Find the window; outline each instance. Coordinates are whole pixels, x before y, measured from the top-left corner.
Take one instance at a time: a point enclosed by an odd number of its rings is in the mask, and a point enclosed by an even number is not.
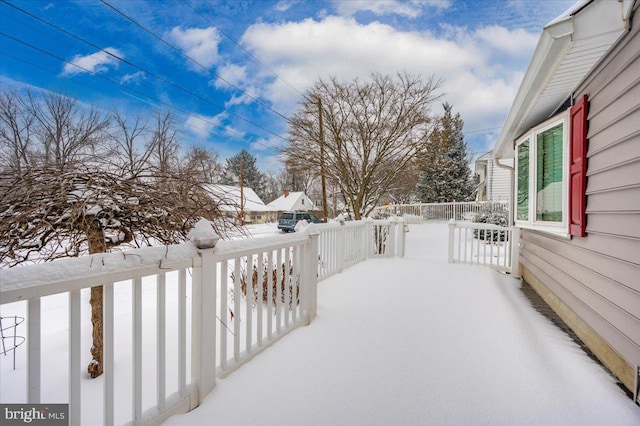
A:
[[[567,114],[563,113],[540,125],[521,137],[516,143],[516,189],[515,193],[517,198],[515,217],[516,223],[520,226],[547,230],[552,232],[567,233],[567,174],[568,127]]]

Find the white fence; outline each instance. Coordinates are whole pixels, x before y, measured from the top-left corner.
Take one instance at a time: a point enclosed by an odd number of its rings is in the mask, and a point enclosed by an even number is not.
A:
[[[404,223],[400,221],[360,221],[341,224],[312,225],[305,232],[262,239],[218,242],[215,248],[198,248],[192,243],[73,258],[44,264],[0,270],[0,302],[2,310],[20,311],[27,318],[25,374],[27,383],[26,395],[17,403],[68,402],[70,406],[70,424],[158,424],[170,416],[195,409],[216,384],[216,378],[229,374],[290,331],[313,320],[317,304],[317,282],[367,258],[404,255]],[[104,295],[104,374],[96,380],[85,379],[86,357],[90,346],[87,295],[90,288],[102,284]],[[66,329],[66,337],[56,341],[55,350],[50,349],[43,333],[51,323],[50,313],[51,297],[66,314],[66,324],[55,324],[55,330]],[[43,391],[53,379],[60,401],[43,400]],[[55,355],[63,359],[62,366],[46,367]],[[98,409],[94,409],[95,398],[99,398]],[[68,395],[59,395],[65,387]]]
[[[375,220],[336,222],[318,227],[319,235],[318,275],[321,280],[342,271],[346,268],[354,265],[371,257],[381,257],[404,256],[405,238],[406,228],[402,219],[397,218],[387,221]]]
[[[486,265],[501,271],[512,272],[512,265],[517,265],[516,255],[517,257],[518,234],[516,228],[506,227],[491,224],[467,222],[457,222],[451,219],[449,226],[448,259],[450,263],[462,263]]]
[[[457,220],[471,220],[475,214],[485,211],[508,211],[509,206],[507,201],[482,201],[478,202],[461,202],[439,203],[401,204],[395,204],[377,207],[373,211],[371,217],[386,218],[392,216],[400,216],[405,218],[408,223],[419,223],[429,221],[442,222],[446,222],[452,219]]]

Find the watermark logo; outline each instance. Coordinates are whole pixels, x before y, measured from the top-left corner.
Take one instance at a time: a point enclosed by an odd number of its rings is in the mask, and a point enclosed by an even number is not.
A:
[[[23,425],[27,424],[39,426],[69,426],[69,404],[0,404],[0,416],[1,424],[6,426]]]

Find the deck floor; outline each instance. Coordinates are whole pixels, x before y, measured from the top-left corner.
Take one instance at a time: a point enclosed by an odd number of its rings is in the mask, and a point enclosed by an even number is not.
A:
[[[435,225],[412,225],[408,234],[406,258],[368,260],[320,283],[318,293],[318,316],[310,326],[297,329],[225,379],[218,380],[217,386],[200,407],[190,413],[169,418],[167,425],[298,425],[441,425],[460,424],[543,425],[640,425],[640,410],[617,385],[615,380],[573,340],[533,306],[519,280],[480,266],[452,265],[446,262],[447,226]]]

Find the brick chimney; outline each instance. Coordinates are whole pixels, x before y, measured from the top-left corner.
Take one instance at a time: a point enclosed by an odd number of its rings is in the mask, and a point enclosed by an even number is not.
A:
[[[285,189],[284,192],[284,196],[285,198],[288,197],[290,192],[289,189]]]

